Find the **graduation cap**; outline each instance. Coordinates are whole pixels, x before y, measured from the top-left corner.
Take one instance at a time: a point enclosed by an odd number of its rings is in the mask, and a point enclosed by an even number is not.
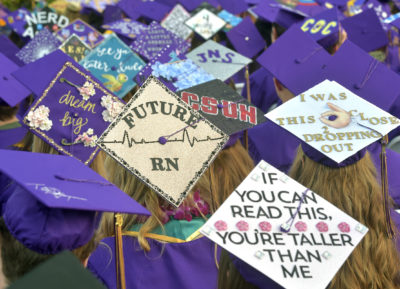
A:
[[[323,47],[318,44],[307,34],[297,27],[292,27],[281,36],[262,54],[256,59],[260,64],[269,71],[288,89],[296,95],[302,92],[324,80],[321,74],[324,66],[329,60],[331,56]],[[301,45],[292,45],[295,43],[301,43]]]
[[[86,269],[82,265],[76,257],[71,253],[67,251],[59,254],[53,257],[47,261],[41,264],[9,286],[8,289],[19,289],[31,287],[45,289],[51,289],[55,288],[62,289],[68,289],[72,288],[79,289],[85,289],[89,288],[94,289],[106,289],[106,287],[99,281]]]
[[[187,58],[192,60],[207,72],[215,77],[224,81],[226,80],[252,62],[252,60],[212,40],[208,40],[207,42],[198,47],[187,54]]]
[[[159,1],[152,1],[130,0],[120,0],[117,5],[133,20],[137,20],[140,16],[159,22],[160,22],[170,10],[169,6]]]
[[[293,24],[303,20],[307,15],[302,12],[273,0],[267,0],[262,2],[253,8],[252,7],[252,12],[262,19],[269,22],[277,24],[285,28],[289,28]]]
[[[145,30],[147,29],[147,25],[146,25],[142,23],[128,18],[124,18],[111,23],[105,24],[101,26],[103,27],[101,28],[110,30],[116,33],[117,35],[129,38],[129,39],[133,40]]]
[[[236,50],[243,55],[250,58],[254,57],[256,54],[266,47],[266,43],[265,41],[256,27],[252,22],[250,17],[245,17],[242,22],[227,32],[227,36],[230,41]]]
[[[342,26],[345,30],[347,34],[347,38],[357,45],[363,49],[368,52],[381,48],[387,45],[389,41],[385,31],[382,26],[381,22],[373,9],[368,9],[361,13],[351,17],[345,19],[341,21]]]
[[[161,26],[174,33],[183,39],[187,39],[191,34],[192,30],[184,24],[187,19],[191,16],[189,12],[181,5],[177,4],[163,20],[161,23]]]
[[[201,233],[244,262],[242,265],[254,268],[283,287],[289,289],[325,289],[334,277],[337,272],[369,230],[365,226],[318,195],[262,160],[258,164],[245,179],[200,229]],[[261,279],[263,285],[270,283],[267,278]],[[245,270],[252,276],[251,270]],[[318,210],[317,216],[312,214]]]
[[[247,11],[248,7],[248,6],[245,0],[218,0],[218,2],[222,7],[224,9],[234,14],[239,14],[244,12]]]
[[[65,62],[69,61],[73,61],[73,59],[60,50],[58,49],[53,52],[43,57],[20,68],[12,73],[15,78],[27,88],[35,94],[33,95],[41,95],[45,89],[58,72],[63,66]]]
[[[214,80],[177,92],[177,94],[180,95],[182,100],[196,110],[221,130],[229,136],[262,123],[266,121],[262,111],[250,103],[229,86],[220,80]]]
[[[67,40],[65,40],[59,48],[60,49],[65,53],[75,60],[77,62],[81,61],[92,49],[78,36],[76,34],[72,34]]]
[[[46,28],[44,28],[35,35],[33,39],[28,42],[16,55],[19,59],[25,63],[30,63],[36,60],[41,58],[57,49],[62,43]]]
[[[85,42],[88,46],[92,48],[96,46],[105,39],[104,38],[103,35],[93,27],[87,23],[80,19],[76,19],[76,20],[72,22],[67,26],[61,29],[57,32],[57,36],[61,41],[65,41],[67,39],[73,34],[75,34],[81,38],[81,40]]]
[[[214,35],[226,25],[226,22],[215,14],[209,10],[204,8],[195,14],[184,23],[199,35],[206,40],[210,38]]]
[[[228,140],[228,136],[193,109],[155,78],[150,76],[128,103],[120,114],[97,141],[97,145],[152,189],[175,206],[179,206],[195,184]]]
[[[26,16],[31,14],[29,10],[25,8],[20,8],[8,14],[6,18],[5,18],[7,25],[11,27],[15,33],[22,37],[23,33],[24,33],[26,24],[27,24],[26,20]]]
[[[23,124],[29,128],[32,132],[56,149],[60,153],[74,157],[87,165],[91,163],[99,150],[96,146],[95,142],[115,116],[121,111],[123,104],[118,98],[113,95],[91,75],[83,68],[73,61],[67,61],[49,83],[43,93],[37,97],[35,101],[29,108],[23,118]]]
[[[306,144],[318,151],[318,161],[328,166],[339,167],[349,165],[348,158],[356,154],[369,145],[378,140],[400,125],[400,120],[357,95],[336,81],[325,80],[266,114],[266,117],[298,137]]]
[[[217,15],[227,23],[223,29],[224,33],[228,31],[239,24],[242,20],[242,18],[235,15],[225,10],[221,10]]]
[[[324,47],[329,47],[335,44],[339,39],[339,27],[340,23],[339,21],[339,17],[341,13],[337,8],[333,8],[324,11],[316,15],[316,16],[305,19],[301,26],[302,30],[310,35],[312,39],[316,41]],[[343,14],[341,18],[344,18]]]
[[[134,79],[134,76],[142,69],[145,64],[146,63],[121,40],[115,34],[111,34],[80,61],[80,64],[89,71],[107,87],[112,92],[120,98],[124,97],[130,90],[136,86]]]
[[[326,64],[322,76],[330,80],[336,81],[357,95],[379,107],[384,110],[389,111],[391,107],[398,97],[400,89],[400,76],[385,65],[374,59],[366,52],[350,41],[346,41],[334,55],[330,59]]]
[[[23,66],[25,64],[19,58],[15,56],[18,51],[20,50],[8,37],[4,35],[0,35],[0,40],[1,44],[0,49],[0,53],[4,54],[4,55],[12,61],[19,66]]]
[[[105,9],[103,12],[103,23],[108,24],[106,23],[111,23],[120,20],[122,20],[124,15],[123,11],[118,6],[114,5],[106,5]]]
[[[5,54],[0,53],[0,106],[7,105],[13,107],[19,103],[29,95],[30,91],[27,89],[10,74],[15,71],[20,67],[13,62],[4,55]]]
[[[3,206],[2,217],[10,233],[25,246],[30,249],[42,254],[55,254],[65,250],[73,250],[86,244],[92,237],[98,225],[101,216],[96,212],[114,212],[145,215],[150,215],[149,212],[126,194],[85,165],[73,158],[66,156],[16,151],[0,150],[0,156],[2,161],[0,165],[0,171],[14,181],[16,185]]]
[[[202,9],[205,8],[215,13],[217,12],[217,7],[219,3],[215,3],[219,0],[213,0],[215,1],[210,0],[206,1],[202,0],[180,0],[179,2],[189,11],[194,15]]]
[[[147,78],[151,75],[156,77],[171,90],[174,91],[191,87],[206,82],[215,78],[200,67],[191,60],[187,59],[185,55],[180,53],[175,47],[168,45],[162,49],[156,57],[155,57],[137,74],[136,79],[137,83],[141,86]]]
[[[142,32],[132,44],[130,47],[139,54],[148,60],[150,60],[158,54],[166,45],[170,45],[176,47],[181,53],[185,53],[189,49],[191,44],[173,33],[169,31],[153,20],[146,30]]]

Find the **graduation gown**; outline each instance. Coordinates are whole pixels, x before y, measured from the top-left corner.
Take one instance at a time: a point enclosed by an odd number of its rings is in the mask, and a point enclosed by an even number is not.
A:
[[[2,126],[0,128],[0,149],[12,149],[15,144],[23,140],[24,137],[27,132],[27,128],[21,127],[18,123],[14,124],[13,122],[13,124]]]

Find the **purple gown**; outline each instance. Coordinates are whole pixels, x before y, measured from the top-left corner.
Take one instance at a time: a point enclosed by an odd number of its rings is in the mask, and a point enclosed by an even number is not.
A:
[[[151,247],[150,252],[145,253],[140,247],[136,237],[124,236],[123,239],[126,280],[127,289],[140,289],[144,288],[149,289],[171,288],[194,289],[212,289],[216,288],[218,272],[214,258],[215,244],[205,237],[184,243],[161,243],[157,241],[148,239]],[[88,268],[110,289],[116,289],[116,275],[114,254],[115,250],[115,239],[111,237],[103,240],[91,256],[88,263]]]

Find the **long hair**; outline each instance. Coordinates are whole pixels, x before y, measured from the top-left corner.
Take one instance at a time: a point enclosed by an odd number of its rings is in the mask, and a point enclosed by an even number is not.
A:
[[[368,153],[359,161],[351,165],[340,168],[331,168],[318,163],[312,160],[305,155],[300,146],[296,157],[289,173],[291,177],[318,194],[355,219],[369,228],[368,232],[336,274],[329,286],[330,289],[351,289],[358,288],[379,289],[383,288],[388,289],[400,288],[399,282],[400,262],[394,241],[387,237],[385,216],[381,193],[381,189],[377,179],[376,169]],[[253,286],[245,282],[243,277],[238,274],[237,269],[233,266],[228,254],[224,253],[221,257],[218,288],[243,289],[253,288]]]
[[[210,206],[211,213],[213,213],[250,172],[254,166],[253,162],[239,140],[236,144],[220,152],[214,161],[209,167],[193,188],[192,192],[199,191],[201,196]],[[148,252],[151,249],[145,237],[146,234],[159,227],[163,228],[163,219],[164,213],[159,206],[167,203],[152,190],[114,160],[107,156],[105,163],[109,180],[138,202],[146,207],[153,215],[144,221],[140,216],[130,215],[124,215],[123,231],[129,230],[133,224],[143,223],[138,233],[138,240],[141,248]],[[108,237],[114,235],[114,223],[112,214],[104,214],[102,224],[102,229],[103,237]],[[186,202],[193,204],[192,193],[187,196]]]
[[[337,273],[331,283],[330,288],[340,289],[361,288],[400,288],[399,278],[400,266],[400,259],[394,241],[387,237],[386,226],[386,221],[380,185],[377,180],[377,172],[368,152],[362,159],[351,165],[341,168],[331,168],[320,164],[312,160],[305,155],[300,146],[295,160],[289,173],[290,176],[322,197],[367,227],[369,231]]]

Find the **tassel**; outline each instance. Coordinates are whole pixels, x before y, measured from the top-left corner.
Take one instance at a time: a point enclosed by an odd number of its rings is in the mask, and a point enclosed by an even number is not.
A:
[[[249,69],[247,65],[246,64],[245,73],[246,84],[247,92],[247,99],[250,104],[251,102],[251,93],[250,84],[249,73]],[[248,130],[246,129],[244,133],[245,139],[245,148],[248,152],[249,147],[248,142]]]
[[[388,143],[388,137],[387,135],[382,138],[381,143],[381,152],[380,156],[381,164],[381,182],[384,208],[385,212],[386,224],[387,234],[390,239],[394,238],[394,233],[391,222],[390,213],[389,201],[388,188],[387,166],[386,147]]]
[[[115,215],[114,213],[115,227],[115,247],[116,253],[115,251],[116,261],[116,270],[117,288],[120,289],[126,289],[125,270],[123,251],[122,227],[123,223],[123,219],[121,214],[117,213]]]

